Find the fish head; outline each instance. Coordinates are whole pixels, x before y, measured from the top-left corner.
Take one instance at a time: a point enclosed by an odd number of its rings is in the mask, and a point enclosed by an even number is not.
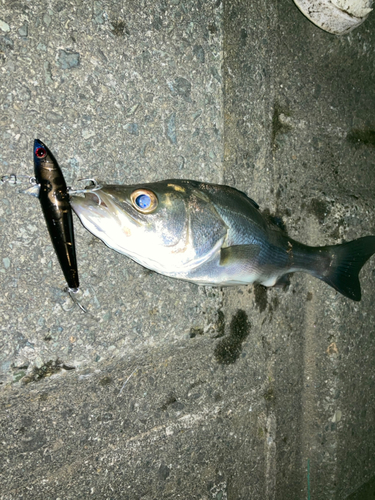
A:
[[[223,236],[223,224],[209,200],[201,193],[182,184],[170,181],[162,181],[143,185],[119,186],[104,185],[101,189],[86,193],[82,196],[71,196],[71,206],[87,229],[102,240],[111,248],[132,258],[146,267],[170,276],[186,268],[190,268],[208,257],[213,248]],[[210,225],[210,231],[205,231],[205,220],[211,216],[217,219],[217,231]]]

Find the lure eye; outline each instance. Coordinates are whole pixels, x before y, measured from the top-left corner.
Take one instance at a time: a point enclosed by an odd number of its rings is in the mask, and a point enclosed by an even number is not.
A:
[[[152,213],[156,208],[158,204],[158,200],[156,195],[151,191],[144,189],[137,189],[131,194],[130,198],[133,205],[136,210],[140,212],[145,214]]]
[[[42,159],[47,155],[46,150],[42,147],[40,147],[35,150],[35,154],[37,158]]]

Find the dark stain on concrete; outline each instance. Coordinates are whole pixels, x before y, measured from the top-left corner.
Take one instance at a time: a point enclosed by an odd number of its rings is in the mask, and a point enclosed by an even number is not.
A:
[[[265,392],[263,394],[264,399],[269,403],[273,402],[275,398],[275,395],[273,386],[269,386]]]
[[[20,441],[21,452],[25,453],[32,452],[36,451],[41,448],[47,443],[47,439],[44,431],[39,430],[34,432],[32,431],[27,432],[24,436]]]
[[[276,214],[272,214],[268,208],[265,209],[261,211],[261,212],[264,218],[270,223],[277,226],[277,227],[285,232],[287,232],[286,230],[286,226],[281,216]],[[290,216],[291,215],[290,211],[286,211],[286,214]]]
[[[184,404],[176,398],[176,397],[172,392],[167,398],[166,400],[161,407],[161,411],[165,411],[170,408],[177,411],[181,411],[184,407]]]
[[[375,130],[369,129],[352,129],[347,135],[346,140],[351,144],[358,146],[364,145],[366,146],[375,147]]]
[[[215,338],[219,338],[224,336],[225,334],[225,316],[222,310],[218,310],[218,317],[216,323],[216,328],[217,334],[215,337]]]
[[[372,476],[367,482],[363,484],[346,498],[346,500],[373,500],[375,497],[375,476]]]
[[[340,237],[340,227],[343,227],[345,222],[344,219],[340,219],[337,223],[335,229],[331,232],[330,236],[336,240],[338,240]]]
[[[259,284],[255,284],[254,286],[255,302],[260,312],[262,312],[266,309],[268,301],[267,300],[267,290],[264,286]]]
[[[321,225],[324,221],[326,216],[330,214],[331,208],[328,203],[325,202],[325,201],[316,198],[312,199],[307,209],[308,212],[313,215],[317,218]]]
[[[271,299],[271,303],[269,303],[268,307],[268,311],[270,315],[270,319],[272,319],[273,314],[278,308],[280,303],[278,297],[276,296]]]
[[[215,22],[214,24],[213,22],[208,25],[208,29],[209,33],[214,35],[215,34],[217,33],[217,28],[215,24]]]
[[[276,311],[278,308],[280,304],[279,298],[276,296],[274,297],[273,297],[271,302],[273,310],[274,311]]]
[[[105,387],[109,385],[113,382],[113,379],[109,376],[105,376],[99,381],[99,385]]]
[[[196,327],[192,327],[190,330],[189,335],[190,338],[194,338],[198,335],[203,335],[204,333],[204,332],[203,328]]]
[[[172,394],[170,394],[165,402],[161,407],[162,410],[166,410],[168,406],[169,406],[176,402],[177,401],[176,397]]]
[[[246,46],[246,42],[248,35],[246,29],[242,28],[240,34],[241,42],[241,46],[244,47]]]
[[[235,363],[241,354],[243,342],[249,334],[251,326],[248,320],[247,314],[242,310],[238,310],[236,314],[233,317],[229,328],[230,332],[228,336],[222,339],[216,346],[214,353],[216,359],[218,363],[226,365]]]
[[[130,33],[127,27],[125,22],[121,19],[117,19],[119,20],[115,22],[111,22],[112,27],[111,31],[114,35],[118,37],[122,37],[126,35],[130,36]]]
[[[161,464],[159,468],[158,473],[159,479],[165,481],[168,477],[170,474],[170,470],[168,466],[164,464]]]
[[[35,367],[34,368],[31,373],[23,377],[22,381],[25,385],[31,382],[36,382],[41,380],[41,379],[49,377],[61,371],[62,369],[67,370],[72,370],[76,368],[74,367],[68,366],[58,359],[54,361],[52,359],[39,368]]]
[[[271,344],[264,334],[261,338],[263,348],[268,356],[272,352],[272,348]]]

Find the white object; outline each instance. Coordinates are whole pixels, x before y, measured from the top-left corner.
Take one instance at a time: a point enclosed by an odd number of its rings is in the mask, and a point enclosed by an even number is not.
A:
[[[322,29],[330,33],[339,35],[348,33],[355,28],[364,22],[368,15],[372,10],[372,4],[373,0],[294,0],[296,5],[307,18]]]

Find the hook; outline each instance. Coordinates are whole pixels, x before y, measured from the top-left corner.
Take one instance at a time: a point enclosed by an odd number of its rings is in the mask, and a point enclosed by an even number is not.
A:
[[[91,178],[86,178],[84,179],[79,179],[78,182],[83,181],[87,182],[88,181],[92,182],[93,186],[91,187],[87,187],[83,189],[79,189],[73,190],[75,189],[68,188],[68,192],[70,196],[71,195],[81,194],[94,192],[101,189],[102,185],[98,183],[95,179]]]

